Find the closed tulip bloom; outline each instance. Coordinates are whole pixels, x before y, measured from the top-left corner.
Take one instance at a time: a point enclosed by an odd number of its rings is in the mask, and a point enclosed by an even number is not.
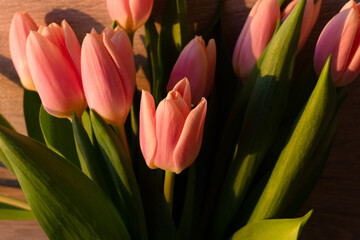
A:
[[[190,83],[191,89],[192,104],[198,103],[202,97],[207,97],[211,92],[213,86],[215,74],[216,62],[216,47],[214,39],[209,40],[208,44],[206,47],[203,38],[197,36],[186,45],[184,49],[183,49],[174,66],[167,86],[167,91],[170,91],[181,80],[186,77]]]
[[[28,13],[16,13],[13,18],[10,27],[9,42],[11,57],[16,70],[20,78],[20,80],[24,88],[35,91],[36,90],[31,76],[27,61],[26,54],[26,41],[30,31],[37,31],[38,29],[36,24],[29,15]]]
[[[360,3],[357,4],[351,0],[342,8],[340,12],[331,19],[324,28],[319,38],[315,49],[314,60],[314,68],[319,75],[325,63],[327,57],[332,53],[331,73],[336,86],[343,86],[348,84],[354,80],[359,75],[360,71]]]
[[[132,70],[125,67],[129,62],[129,50],[118,52],[116,44],[129,41],[127,36],[123,35],[124,39],[114,43],[107,37],[112,34],[105,32],[101,35],[94,33],[87,34],[83,41],[81,53],[81,65],[83,84],[86,97],[89,107],[97,112],[108,123],[118,126],[123,125],[130,110],[132,103],[133,96],[135,88],[134,77],[130,77]],[[127,45],[130,49],[132,45]]]
[[[322,0],[318,0],[315,4],[314,1],[316,0],[307,0],[304,13],[302,24],[300,37],[298,45],[298,51],[300,51],[304,45],[309,35],[315,24],[319,14],[321,5],[322,4]],[[287,17],[296,5],[297,4],[299,0],[292,0],[286,7],[283,11],[282,14],[282,21],[284,22]]]
[[[165,99],[160,102],[156,110],[154,100],[149,92],[143,91],[142,94],[140,109],[140,145],[143,155],[148,166],[153,169],[158,168],[172,172],[179,173],[193,163],[199,152],[201,147],[205,117],[206,116],[207,102],[205,98],[202,98],[197,106],[191,110],[191,100],[190,85],[187,79],[183,79],[170,91]]]
[[[233,56],[233,67],[236,75],[241,78],[244,83],[250,74],[261,54],[273,36],[277,23],[280,18],[280,8],[278,0],[258,0],[251,10],[240,34],[234,49]]]
[[[122,28],[126,30],[126,32],[131,33],[136,32],[134,31],[146,23],[149,17],[152,10],[154,0],[106,0],[108,12],[112,20],[116,20]]]
[[[26,47],[26,53],[31,75],[44,107],[49,113],[57,117],[70,117],[74,111],[79,117],[87,106],[82,86],[80,74],[80,45],[72,29],[64,20],[61,27],[53,22],[47,27],[40,27],[38,32],[32,31],[28,37]]]

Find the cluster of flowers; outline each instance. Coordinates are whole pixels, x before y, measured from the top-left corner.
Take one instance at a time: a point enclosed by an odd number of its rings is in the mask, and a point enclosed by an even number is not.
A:
[[[131,107],[135,88],[136,73],[131,43],[127,33],[132,33],[146,22],[151,12],[153,1],[123,1],[107,0],[110,16],[123,28],[106,29],[100,34],[93,31],[85,36],[81,47],[72,29],[65,20],[59,25],[55,23],[38,27],[27,13],[17,13],[13,18],[10,31],[10,48],[13,61],[24,87],[38,92],[44,107],[49,113],[57,117],[71,117],[72,111],[80,116],[87,106],[97,112],[110,124],[120,126],[124,124]],[[158,106],[156,110],[154,100],[150,93],[143,91],[140,112],[140,144],[145,160],[150,168],[160,168],[178,173],[190,165],[195,159],[200,149],[206,110],[206,98],[210,95],[214,82],[216,59],[216,43],[212,38],[206,46],[202,37],[195,37],[182,51],[172,71],[167,87],[168,95]],[[320,36],[315,51],[314,66],[319,75],[328,55],[333,54],[331,71],[336,86],[343,86],[354,80],[360,73],[360,5],[350,0],[326,26]],[[280,18],[283,22],[299,0],[293,0],[281,14],[278,0],[259,0],[252,9],[235,46],[233,57],[233,66],[236,74],[245,81],[276,30]],[[319,14],[321,1],[307,0],[298,48],[298,52],[302,48]],[[338,32],[339,26],[343,26],[343,32]]]

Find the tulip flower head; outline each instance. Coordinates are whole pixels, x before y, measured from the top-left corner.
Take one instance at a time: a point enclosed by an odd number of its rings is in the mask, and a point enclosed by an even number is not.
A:
[[[314,60],[314,66],[317,73],[320,74],[328,56],[332,53],[331,75],[336,86],[343,86],[348,84],[354,80],[360,73],[360,3],[356,4],[353,0],[350,0],[340,11],[340,12],[331,19],[324,28],[319,38],[315,49]]]
[[[190,81],[191,91],[192,103],[195,104],[199,102],[202,97],[207,97],[211,92],[213,86],[215,74],[216,62],[216,47],[214,39],[209,40],[208,44],[206,47],[204,41],[201,37],[196,36],[195,38],[188,43],[182,51],[175,64],[172,71],[167,87],[167,91],[170,91],[181,80],[186,77]]]
[[[37,25],[29,15],[29,14],[25,12],[23,13],[16,13],[13,18],[10,27],[9,42],[11,57],[16,70],[20,78],[20,80],[24,88],[31,90],[36,91],[30,72],[27,61],[26,54],[26,41],[30,31],[37,31],[38,29]]]
[[[206,114],[207,102],[205,98],[202,98],[197,106],[191,110],[191,98],[190,85],[188,79],[183,79],[170,91],[165,99],[160,102],[156,110],[154,100],[150,93],[143,91],[142,94],[140,110],[140,145],[143,155],[148,166],[153,169],[158,168],[172,172],[179,173],[193,163],[199,152],[201,147],[204,124]]]
[[[258,0],[251,10],[236,43],[233,54],[233,67],[236,75],[241,78],[244,83],[250,74],[262,52],[263,52],[273,35],[276,28],[277,23],[280,18],[280,8],[278,0]]]
[[[116,20],[119,24],[126,32],[131,33],[136,32],[134,31],[146,23],[149,17],[152,10],[154,0],[106,0],[108,12],[112,20]]]
[[[41,26],[37,32],[31,31],[27,39],[26,48],[26,55],[31,75],[44,107],[49,113],[57,117],[70,117],[74,111],[79,117],[87,106],[82,86],[80,74],[80,45],[73,31],[64,19],[60,27],[54,22],[47,27]]]
[[[94,110],[108,123],[118,126],[123,125],[130,110],[132,103],[133,96],[135,88],[135,67],[130,40],[125,32],[119,29],[117,30],[106,30],[100,35],[96,33],[91,33],[87,34],[83,41],[81,53],[81,67],[84,90],[89,107]]]

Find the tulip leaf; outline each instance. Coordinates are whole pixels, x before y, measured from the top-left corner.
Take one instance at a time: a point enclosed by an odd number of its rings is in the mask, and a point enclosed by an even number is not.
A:
[[[79,160],[77,154],[71,123],[68,119],[57,118],[47,113],[43,106],[41,106],[40,113],[40,124],[46,144],[52,149],[55,150],[76,166],[80,168]]]
[[[333,117],[336,107],[336,91],[330,74],[331,56],[327,61],[316,85],[304,109],[296,121],[285,146],[279,157],[266,186],[248,222],[252,222],[264,219],[278,217],[279,215],[289,203],[289,199],[292,193],[294,185],[303,174],[308,171],[306,167],[315,149],[319,146],[319,142],[327,129]]]
[[[245,114],[238,141],[238,149],[235,158],[230,164],[229,171],[221,191],[213,228],[215,239],[222,239],[228,227],[231,223],[239,210],[258,167],[276,135],[277,130],[281,122],[282,117],[285,110],[296,53],[301,29],[301,24],[306,1],[300,0],[296,6],[271,40],[269,44],[260,69],[260,73],[257,78],[251,94]]]
[[[14,127],[10,124],[4,116],[0,113],[0,125],[10,129],[11,130],[15,131]]]
[[[31,210],[26,210],[16,207],[7,204],[1,203],[0,204],[0,220],[31,220],[35,219],[35,217]]]
[[[105,240],[122,239],[130,239],[121,217],[114,206],[99,187],[95,184],[76,167],[43,145],[32,139],[24,136],[0,126],[0,148],[12,166],[15,174],[34,214],[43,229],[50,239],[101,239]]]
[[[82,171],[91,179],[102,188],[105,193],[111,198],[116,206],[120,202],[118,193],[112,180],[110,172],[105,163],[104,159],[102,158],[100,150],[96,141],[91,142],[87,132],[80,121],[74,113],[72,119],[72,123],[74,134],[75,141],[79,158]]]
[[[110,127],[94,110],[90,110],[90,115],[94,133],[104,155],[107,165],[110,170],[121,197],[122,202],[120,204],[120,212],[131,235],[135,239],[147,239],[147,234],[144,210],[138,185],[134,174],[130,157],[113,130]]]
[[[301,233],[303,228],[312,214],[312,210],[304,216],[300,218],[292,219],[274,219],[262,220],[251,223],[238,230],[230,239],[235,240],[288,240],[295,240],[299,239]]]
[[[39,119],[39,114],[41,105],[41,101],[39,96],[37,92],[24,89],[23,101],[23,105],[24,115],[26,125],[28,136],[39,141],[40,142],[45,143],[45,142],[41,129]]]
[[[188,42],[188,34],[187,11],[187,4],[186,0],[176,0],[177,12],[179,24],[180,40],[181,40],[180,44],[181,48],[185,48],[184,47]]]

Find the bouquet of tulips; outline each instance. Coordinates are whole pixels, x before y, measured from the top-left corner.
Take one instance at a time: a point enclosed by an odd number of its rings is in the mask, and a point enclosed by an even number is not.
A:
[[[317,43],[312,64],[297,64],[297,53],[301,51],[318,17],[322,0],[293,0],[285,6],[284,0],[258,0],[252,8],[240,34],[231,58],[228,53],[222,29],[223,1],[219,1],[218,11],[208,32],[203,36],[189,36],[186,0],[167,0],[160,26],[156,25],[152,15],[153,0],[107,0],[108,12],[114,23],[100,34],[93,30],[80,43],[70,25],[64,20],[60,25],[38,26],[27,13],[16,13],[11,23],[10,36],[10,49],[13,62],[24,88],[24,112],[28,136],[20,135],[4,117],[0,115],[0,159],[17,178],[26,197],[26,202],[4,196],[0,197],[0,219],[36,219],[50,239],[238,239],[297,239],[311,212],[300,218],[293,218],[311,192],[326,163],[337,126],[338,111],[346,97],[343,87],[357,78],[360,72],[360,4],[350,0],[324,28]],[[136,71],[132,46],[135,31],[144,25],[150,73],[150,89],[140,91],[136,86]]]

